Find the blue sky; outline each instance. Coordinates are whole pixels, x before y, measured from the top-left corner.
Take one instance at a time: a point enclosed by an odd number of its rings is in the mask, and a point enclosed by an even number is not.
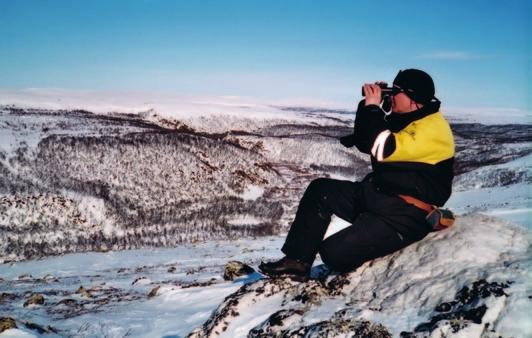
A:
[[[530,63],[530,2],[522,0],[508,1],[332,1],[277,1],[231,0],[147,1],[125,0],[53,1],[0,0],[0,88],[52,88],[167,92],[179,94],[248,96],[269,99],[314,98],[346,107],[360,98],[360,86],[365,82],[392,80],[399,69],[420,68],[430,73],[436,81],[437,94],[445,104],[468,107],[507,107],[530,111],[531,78]]]

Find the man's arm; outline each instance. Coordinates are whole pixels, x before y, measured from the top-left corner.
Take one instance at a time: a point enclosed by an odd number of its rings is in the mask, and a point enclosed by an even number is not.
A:
[[[358,105],[355,120],[354,129],[354,133],[340,138],[340,141],[344,146],[349,147],[356,146],[361,152],[369,154],[376,138],[382,130],[387,129],[387,125],[384,119],[384,114],[378,105],[373,105],[365,106],[365,100],[361,100]]]
[[[366,99],[359,102],[356,114],[354,132],[352,135],[345,136],[340,139],[340,142],[347,147],[352,147],[354,144],[362,153],[372,154],[375,142],[379,141],[378,138],[382,138],[382,132],[387,129],[387,124],[384,118],[384,113],[379,106],[381,99],[381,89],[377,83],[375,84],[364,84],[364,91],[366,95]]]
[[[386,121],[384,119],[384,113],[379,106],[374,104],[366,105],[364,100],[360,102],[356,115],[354,133],[356,147],[363,153],[371,154],[371,150],[377,138],[383,131],[388,129]]]
[[[413,162],[435,164],[454,156],[454,141],[451,129],[448,123],[439,112],[425,117],[412,123],[397,133],[393,133],[389,130],[385,130],[378,136],[374,146],[372,148],[372,153],[378,161],[385,162]]]

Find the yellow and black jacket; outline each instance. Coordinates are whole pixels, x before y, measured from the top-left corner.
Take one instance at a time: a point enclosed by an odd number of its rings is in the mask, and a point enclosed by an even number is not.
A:
[[[409,195],[434,205],[443,206],[450,196],[453,177],[453,167],[455,150],[452,132],[448,123],[439,111],[440,101],[433,101],[416,111],[403,114],[395,113],[385,116],[383,111],[376,105],[365,106],[364,101],[360,102],[356,116],[354,134],[341,140],[345,146],[355,145],[360,151],[371,155],[371,160],[373,169],[372,182],[384,192],[396,195],[400,194]]]

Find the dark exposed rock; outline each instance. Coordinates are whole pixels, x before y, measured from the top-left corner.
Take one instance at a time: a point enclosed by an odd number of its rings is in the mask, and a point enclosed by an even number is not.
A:
[[[90,292],[91,297],[84,297],[80,299],[65,298],[55,303],[52,307],[49,307],[45,310],[50,314],[60,318],[66,319],[75,317],[89,313],[94,313],[104,311],[109,305],[140,300],[146,298],[146,294],[144,292],[131,290],[125,290],[112,287],[98,286],[85,291]]]
[[[148,267],[147,266],[143,266],[141,267],[137,267],[135,270],[136,273],[142,272],[147,270]]]
[[[82,286],[80,286],[76,291],[75,293],[87,298],[93,298],[92,294]]]
[[[274,278],[264,279],[243,286],[236,292],[228,296],[206,322],[199,328],[190,333],[188,337],[205,337],[225,331],[233,318],[238,316],[240,311],[254,303],[275,295],[283,294],[282,306],[297,303],[301,304],[304,308],[293,310],[279,311],[272,315],[262,328],[257,326],[254,335],[267,337],[268,332],[278,332],[271,327],[277,326],[279,322],[295,320],[296,316],[301,316],[309,308],[320,304],[323,299],[340,294],[342,287],[348,284],[348,278],[345,274],[333,277],[330,284],[318,279],[309,280],[305,283],[298,283],[286,278]],[[362,324],[353,322],[350,318],[333,317],[329,323],[320,323],[319,325],[299,328],[303,333],[317,332],[316,334],[327,332],[335,332],[342,327],[358,328]],[[288,331],[283,333],[279,337],[300,337]]]
[[[310,281],[301,287],[296,290],[296,294],[293,296],[293,300],[301,302],[304,304],[308,303],[311,304],[318,305],[324,297],[331,295],[331,289],[328,289],[322,282],[314,280],[310,280]]]
[[[191,332],[187,337],[195,338],[206,337],[212,334],[218,334],[226,330],[231,320],[239,315],[238,308],[241,305],[250,304],[272,296],[281,292],[285,292],[290,289],[294,288],[294,284],[288,279],[268,279],[256,281],[257,282],[244,285],[234,293],[226,297],[222,303],[218,307],[207,321],[199,328]]]
[[[27,321],[23,322],[23,323],[25,327],[31,330],[37,331],[40,334],[49,334],[53,333],[57,334],[58,332],[56,329],[51,326],[47,326],[45,327],[38,324]]]
[[[341,335],[345,335],[346,337],[369,338],[391,338],[392,336],[390,332],[383,325],[377,324],[373,324],[367,321],[351,319],[352,320],[336,320],[326,321],[304,327],[299,329],[295,332],[297,335],[290,334],[290,337],[300,337],[300,336],[317,338],[322,337],[335,337]]]
[[[148,298],[152,298],[158,295],[158,292],[160,288],[160,286],[158,286],[154,287],[150,292],[149,291]]]
[[[19,275],[18,278],[20,280],[29,280],[33,278],[32,275],[25,273],[26,274]]]
[[[14,299],[18,298],[16,294],[3,292],[1,293],[0,294],[0,303],[14,300]]]
[[[301,310],[291,309],[287,310],[283,309],[276,312],[269,316],[269,318],[265,321],[251,330],[248,334],[248,338],[257,337],[282,337],[283,328],[292,323],[297,322],[301,320],[304,313],[305,312]]]
[[[309,325],[297,327],[298,321],[302,316],[296,311],[292,310],[282,310],[273,314],[264,322],[250,331],[248,335],[249,338],[270,337],[288,338],[305,337],[314,338],[331,337],[336,337],[340,336],[344,337],[377,338],[391,338],[392,336],[388,329],[380,324],[376,325],[366,321],[351,319],[340,319],[334,318]],[[295,326],[296,328],[282,328],[285,326]]]
[[[329,281],[327,285],[327,288],[331,290],[331,294],[334,295],[338,295],[342,293],[343,288],[350,284],[349,274],[340,274]]]
[[[498,297],[507,295],[504,291],[504,289],[508,288],[511,282],[501,283],[494,282],[488,283],[484,278],[473,283],[471,288],[465,286],[460,290],[456,296],[456,300],[460,303],[465,304],[469,304],[474,301],[481,298],[486,298],[492,296]]]
[[[68,299],[63,299],[57,302],[55,305],[61,305],[72,306],[76,305],[77,301],[76,300],[71,298],[66,298]]]
[[[457,332],[461,329],[465,328],[468,323],[480,324],[485,313],[487,309],[487,305],[482,305],[476,308],[466,309],[460,309],[460,310],[444,314],[437,315],[432,317],[430,322],[420,324],[413,330],[416,332],[431,332],[437,328],[440,321],[444,321],[450,323],[453,329],[453,332]]]
[[[512,282],[508,281],[504,283],[493,282],[489,283],[484,278],[473,283],[471,287],[465,286],[456,293],[454,300],[447,302],[440,303],[435,307],[434,312],[438,312],[428,322],[422,323],[416,326],[413,332],[401,332],[401,337],[416,337],[416,334],[429,334],[438,328],[442,323],[450,325],[451,329],[455,333],[468,326],[469,323],[479,324],[482,323],[482,319],[488,308],[485,304],[481,304],[482,299],[490,297],[495,297],[508,296],[504,291]]]
[[[211,278],[210,280],[203,282],[194,282],[180,285],[183,289],[195,287],[203,287],[211,285],[215,283],[216,282],[216,278]]]
[[[449,312],[457,302],[445,302],[436,306],[435,309],[436,312]]]

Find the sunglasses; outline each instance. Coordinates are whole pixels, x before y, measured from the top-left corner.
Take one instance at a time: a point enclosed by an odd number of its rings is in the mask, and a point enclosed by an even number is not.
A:
[[[393,86],[391,91],[391,95],[394,96],[402,92],[404,92],[404,89],[400,88],[401,87],[397,87]]]

